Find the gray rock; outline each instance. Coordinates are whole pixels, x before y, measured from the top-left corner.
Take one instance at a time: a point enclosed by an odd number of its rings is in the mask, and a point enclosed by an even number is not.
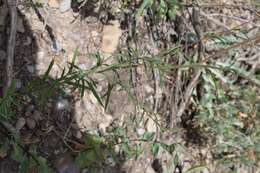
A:
[[[51,48],[54,53],[59,53],[61,49],[59,44],[57,40],[54,40],[54,41]]]
[[[26,40],[23,44],[26,46],[28,46],[32,43],[32,39],[31,38],[27,36]]]
[[[16,131],[18,132],[23,128],[26,123],[26,120],[23,118],[19,118],[16,124]]]
[[[35,71],[35,67],[32,65],[27,65],[27,67],[26,65],[27,69],[30,73],[34,73]]]
[[[59,99],[56,105],[57,110],[68,110],[69,108],[69,101],[66,99]]]
[[[21,79],[17,79],[15,80],[16,84],[15,82],[16,86],[17,91],[18,90],[22,88],[22,83]]]
[[[33,117],[36,122],[38,122],[42,120],[43,120],[43,119],[42,115],[40,111],[35,110],[33,114]]]
[[[60,3],[59,8],[60,12],[64,13],[65,12],[71,9],[71,0],[62,0]]]
[[[26,119],[26,124],[29,128],[30,129],[34,129],[36,127],[36,123],[35,120],[29,117],[29,118]]]
[[[35,106],[31,104],[32,105],[30,105],[26,108],[26,112],[32,112],[35,108]]]

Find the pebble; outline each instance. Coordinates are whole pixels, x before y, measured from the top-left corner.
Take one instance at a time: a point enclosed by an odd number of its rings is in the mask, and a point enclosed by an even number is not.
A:
[[[153,121],[150,117],[147,122],[147,131],[150,132],[156,132],[157,128],[157,126],[155,122],[154,123],[154,119]]]
[[[59,99],[56,105],[57,110],[65,110],[69,108],[69,101],[66,99]]]
[[[35,106],[31,104],[32,105],[30,105],[26,108],[26,112],[32,112],[35,108]]]
[[[81,139],[82,137],[82,133],[80,131],[75,131],[73,134],[77,139]]]
[[[35,120],[30,117],[31,118],[27,118],[26,120],[26,124],[29,128],[30,129],[34,129],[36,127],[36,123]]]
[[[43,60],[44,57],[46,53],[43,51],[39,51],[37,54],[37,59],[39,60]]]
[[[26,120],[23,118],[19,118],[16,124],[16,131],[18,132],[23,128],[26,123]]]
[[[73,1],[69,0],[62,0],[60,3],[59,8],[60,12],[64,13],[65,12],[71,9],[71,2]]]
[[[141,128],[137,129],[137,133],[140,137],[141,136],[145,133],[145,129]]]
[[[154,92],[154,89],[149,85],[145,85],[145,89],[148,94],[150,94]]]
[[[33,74],[35,71],[35,67],[32,65],[28,65],[26,66],[28,71],[29,72]]]
[[[57,40],[54,40],[53,45],[52,43],[51,50],[55,53],[59,53],[61,49],[59,44]]]
[[[22,83],[21,79],[15,79],[16,90],[17,89],[18,90],[22,88]]]
[[[28,111],[26,113],[25,111],[25,116],[28,117],[32,115],[32,112]]]
[[[43,118],[41,112],[40,112],[36,110],[35,110],[33,114],[33,117],[36,122],[41,121]]]
[[[26,40],[24,43],[25,46],[29,46],[32,42],[32,39],[28,36],[27,35]]]

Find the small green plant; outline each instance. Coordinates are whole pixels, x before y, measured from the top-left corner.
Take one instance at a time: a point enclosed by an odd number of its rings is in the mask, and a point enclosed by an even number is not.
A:
[[[156,17],[157,16],[164,18],[167,16],[168,17],[171,19],[174,19],[176,15],[177,10],[180,8],[180,4],[179,4],[178,0],[158,0],[160,1],[154,0],[143,0],[140,6],[137,11],[136,15],[139,16],[143,15],[147,10],[147,9],[151,9],[154,13]]]
[[[259,130],[259,125],[260,121],[259,116],[259,111],[260,103],[258,97],[260,92],[252,85],[239,86],[236,82],[236,77],[233,81],[228,77],[224,75],[223,71],[215,69],[208,69],[210,70],[205,70],[202,76],[204,81],[203,87],[204,93],[201,99],[195,101],[194,103],[198,109],[196,119],[194,122],[197,126],[201,128],[205,136],[209,137],[214,155],[217,161],[219,159],[222,165],[239,166],[237,163],[249,166],[256,166],[260,143],[259,142],[260,135]],[[228,66],[232,69],[236,69],[238,75],[244,76],[248,76],[245,71],[231,64],[224,66]],[[259,82],[252,74],[249,78],[253,78],[254,81]]]

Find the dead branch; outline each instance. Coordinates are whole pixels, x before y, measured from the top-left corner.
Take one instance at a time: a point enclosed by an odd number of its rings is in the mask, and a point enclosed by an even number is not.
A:
[[[7,0],[7,2],[9,10],[9,15],[11,19],[11,24],[10,34],[8,42],[7,54],[6,69],[6,81],[5,85],[3,89],[3,93],[5,94],[10,86],[12,81],[13,73],[13,72],[14,54],[16,41],[17,25],[17,10],[16,6],[17,4],[16,0]]]

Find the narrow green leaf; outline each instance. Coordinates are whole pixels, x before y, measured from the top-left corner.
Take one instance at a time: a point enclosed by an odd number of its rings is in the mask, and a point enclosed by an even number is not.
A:
[[[54,64],[54,58],[50,63],[46,72],[45,73],[43,77],[43,80],[46,80],[47,79],[52,68]]]
[[[159,144],[155,143],[153,144],[152,145],[151,150],[154,157],[157,157],[159,150]]]
[[[47,164],[47,160],[43,157],[39,156],[37,159],[40,165],[39,165],[38,169],[39,173],[51,173],[51,171],[48,165]]]
[[[75,65],[76,58],[78,53],[78,49],[77,48],[74,52],[73,56],[72,61],[70,64],[70,67],[68,73],[72,72],[73,68]]]
[[[145,132],[142,136],[142,140],[147,141],[152,141],[154,139],[155,133],[153,132]]]
[[[205,167],[207,166],[203,166],[199,165],[200,166],[195,166],[185,171],[184,173],[193,173],[202,171],[209,168]]]
[[[81,99],[84,95],[85,89],[85,83],[84,78],[82,81],[81,79],[82,86],[78,86],[80,87],[81,95]]]
[[[153,0],[144,0],[141,5],[137,11],[136,15],[139,17],[139,16],[143,15],[144,10],[149,7],[153,4]]]
[[[109,101],[109,100],[111,93],[112,90],[114,85],[112,85],[109,83],[108,82],[108,87],[106,95],[105,109],[106,111]]]
[[[136,146],[135,144],[135,160],[137,160],[141,154],[142,150],[141,149],[141,144],[137,144]]]
[[[86,81],[88,85],[90,90],[100,104],[100,105],[104,107],[104,106],[101,99],[98,94],[93,85],[93,84],[86,80]]]
[[[173,153],[175,150],[175,144],[173,144],[169,145],[164,143],[160,143],[161,147],[165,150],[171,154],[173,154]]]
[[[65,73],[65,68],[63,68],[62,73],[60,77],[60,78],[64,77]]]

